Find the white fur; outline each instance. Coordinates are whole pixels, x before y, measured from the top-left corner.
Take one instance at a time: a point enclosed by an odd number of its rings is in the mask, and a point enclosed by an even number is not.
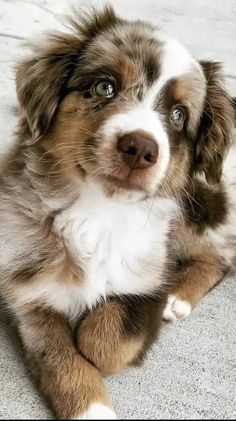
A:
[[[191,314],[192,308],[191,304],[188,302],[179,298],[175,295],[170,294],[168,298],[167,304],[164,310],[163,315],[163,319],[167,321],[171,321],[173,322],[179,319],[182,319],[187,317]]]
[[[155,170],[155,175],[150,186],[149,185],[150,192],[154,192],[163,179],[166,173],[168,167],[170,154],[168,137],[160,118],[152,109],[148,104],[141,103],[125,110],[121,113],[115,115],[108,119],[100,129],[98,134],[104,141],[105,139],[104,145],[109,144],[111,139],[116,135],[121,136],[126,133],[134,132],[138,130],[142,130],[150,134],[153,139],[155,140],[159,147],[159,151],[158,158]]]
[[[145,294],[157,289],[163,282],[162,273],[166,258],[166,244],[172,212],[176,209],[175,203],[169,199],[151,199],[145,202],[130,202],[122,201],[122,197],[112,198],[106,197],[100,185],[89,181],[83,187],[80,197],[76,203],[55,218],[54,228],[59,235],[63,236],[66,246],[73,255],[84,272],[84,282],[70,283],[66,284],[62,279],[55,278],[36,284],[22,287],[17,299],[18,305],[38,299],[45,302],[53,308],[73,318],[77,317],[86,307],[91,308],[100,299],[112,294]]]
[[[202,69],[198,61],[194,59],[190,53],[185,47],[185,46],[175,39],[165,36],[163,37],[165,40],[164,51],[164,56],[162,60],[161,67],[161,77],[166,79],[166,80],[183,75],[187,73],[194,68],[198,70],[199,72],[203,74]]]
[[[117,419],[115,412],[110,408],[100,403],[94,403],[90,405],[90,406],[86,411],[79,415],[72,418],[74,420],[80,419],[85,420],[94,420]]]
[[[201,74],[204,78],[202,69],[199,63],[194,59],[186,48],[180,43],[176,40],[162,35],[162,38],[158,32],[158,39],[163,41],[164,45],[163,49],[163,53],[161,61],[160,77],[157,80],[149,90],[147,95],[144,100],[145,104],[151,108],[152,108],[160,91],[169,80],[186,74],[194,69]]]

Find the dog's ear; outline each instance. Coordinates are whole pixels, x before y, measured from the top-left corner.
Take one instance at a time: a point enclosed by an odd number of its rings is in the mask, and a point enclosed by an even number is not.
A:
[[[232,130],[234,123],[234,114],[232,101],[225,89],[222,81],[220,64],[215,62],[200,61],[206,80],[206,94],[203,113],[201,118],[196,140],[195,149],[195,172],[205,173],[206,180],[210,183],[217,183],[220,181],[222,173],[223,161],[231,143],[232,134]]]
[[[64,90],[67,82],[76,64],[79,52],[81,47],[80,42],[71,36],[59,36],[49,40],[43,48],[36,52],[32,58],[21,62],[17,67],[16,82],[18,100],[21,108],[30,128],[32,136],[32,142],[37,141],[48,129],[51,121]]]
[[[81,52],[86,45],[97,35],[102,31],[121,20],[116,16],[112,8],[108,6],[103,9],[99,12],[93,9],[78,15],[74,10],[74,16],[67,18],[73,30],[73,34],[61,34],[49,36],[44,46],[33,48],[33,56],[29,59],[23,61],[17,66],[16,79],[17,94],[20,106],[28,123],[32,136],[30,143],[37,141],[41,136],[47,132],[54,114],[61,99],[66,92],[67,83],[74,70],[79,64]]]

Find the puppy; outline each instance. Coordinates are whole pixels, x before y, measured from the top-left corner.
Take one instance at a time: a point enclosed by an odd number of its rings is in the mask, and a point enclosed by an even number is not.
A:
[[[222,173],[224,159],[232,141],[233,107],[221,81],[219,64],[195,60],[185,48],[176,41],[165,37],[149,24],[139,21],[129,22],[117,16],[110,7],[71,19],[72,33],[51,35],[45,44],[34,47],[32,56],[18,65],[16,79],[17,91],[21,113],[15,144],[2,166],[0,184],[0,275],[1,295],[16,321],[26,354],[43,394],[47,397],[58,419],[110,419],[115,417],[109,397],[102,382],[102,374],[116,373],[131,364],[139,364],[157,335],[163,312],[165,320],[173,320],[187,316],[205,293],[217,283],[232,264],[235,251],[236,202],[235,197],[235,160],[232,148]]]

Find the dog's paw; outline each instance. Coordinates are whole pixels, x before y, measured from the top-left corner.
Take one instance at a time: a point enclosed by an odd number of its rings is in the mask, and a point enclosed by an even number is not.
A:
[[[168,298],[166,306],[163,313],[163,318],[165,321],[169,321],[174,322],[174,321],[188,317],[191,313],[192,309],[192,307],[190,303],[179,298],[175,295],[169,295]]]
[[[96,402],[96,403],[91,404],[87,410],[77,416],[72,418],[74,420],[104,420],[108,420],[117,419],[115,412],[112,409],[105,405],[101,403]]]

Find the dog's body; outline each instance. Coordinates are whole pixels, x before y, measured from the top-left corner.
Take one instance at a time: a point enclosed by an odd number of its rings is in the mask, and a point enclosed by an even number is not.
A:
[[[236,173],[235,146],[231,147],[221,175],[225,155],[231,144],[233,132],[233,108],[220,80],[218,64],[198,62],[178,43],[160,36],[154,28],[141,22],[130,23],[118,18],[110,8],[73,23],[75,35],[59,35],[18,67],[17,87],[22,116],[17,135],[17,145],[5,161],[0,181],[0,265],[1,295],[16,318],[24,345],[43,392],[49,399],[58,417],[95,419],[115,417],[99,373],[115,373],[128,365],[139,363],[157,335],[163,312],[165,320],[173,320],[187,316],[203,295],[220,280],[234,261],[236,242]],[[169,297],[164,311],[167,292]]]

